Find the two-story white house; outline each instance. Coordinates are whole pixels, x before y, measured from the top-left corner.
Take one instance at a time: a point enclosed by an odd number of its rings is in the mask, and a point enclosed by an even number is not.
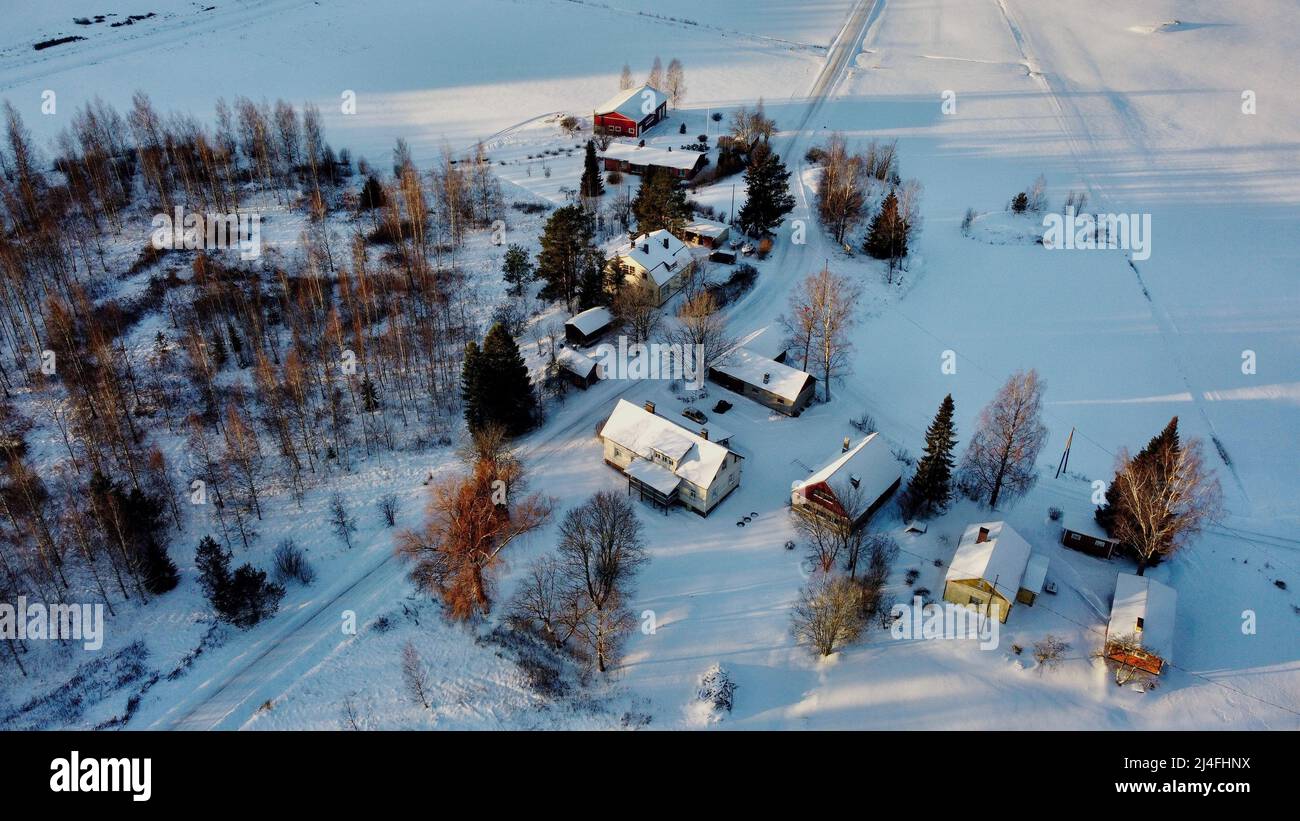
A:
[[[706,515],[740,485],[742,456],[727,446],[711,439],[705,427],[697,433],[655,413],[654,403],[648,402],[642,406],[620,399],[601,429],[600,436],[604,445],[604,460],[627,476],[629,492],[666,509],[675,504],[680,504],[701,515]]]

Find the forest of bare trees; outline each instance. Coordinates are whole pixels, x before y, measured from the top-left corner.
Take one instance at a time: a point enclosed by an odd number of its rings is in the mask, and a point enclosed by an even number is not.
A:
[[[0,109],[0,551],[0,591],[56,603],[89,590],[110,609],[121,600],[150,600],[176,584],[172,541],[187,525],[187,509],[196,509],[194,542],[208,530],[228,549],[253,545],[268,502],[300,504],[308,489],[328,486],[366,457],[450,440],[459,416],[461,359],[467,342],[479,336],[458,254],[469,234],[503,218],[502,194],[481,145],[464,157],[446,151],[423,172],[399,140],[390,175],[329,145],[316,106],[240,99],[218,101],[210,126],[189,115],[161,112],[139,92],[125,113],[98,99],[84,105],[47,149],[36,144],[12,104]],[[267,247],[250,259],[223,247],[180,252],[150,243],[152,221],[177,209],[197,216],[200,236],[205,222],[242,214],[302,214],[304,227],[290,251]],[[52,432],[58,451],[34,460],[26,441],[33,429]],[[8,655],[17,662],[24,647],[9,641]]]

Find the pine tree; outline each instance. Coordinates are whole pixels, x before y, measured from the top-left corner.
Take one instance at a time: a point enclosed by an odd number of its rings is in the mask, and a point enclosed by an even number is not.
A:
[[[892,189],[883,202],[879,212],[872,221],[869,233],[864,244],[864,250],[874,258],[885,260],[897,260],[907,255],[907,228],[900,212],[898,200]]]
[[[503,261],[502,267],[503,277],[510,287],[510,293],[515,296],[521,296],[526,283],[532,279],[533,273],[533,267],[526,250],[518,244],[511,244],[507,249]]]
[[[584,169],[580,185],[581,196],[585,198],[594,198],[602,196],[604,192],[604,187],[598,162],[594,141],[587,141],[584,165]]]
[[[632,204],[632,209],[639,233],[650,233],[657,230],[666,229],[675,234],[680,234],[682,228],[691,215],[691,209],[685,193],[676,177],[666,171],[650,167],[643,176],[641,185]]]
[[[950,394],[945,397],[933,421],[927,429],[923,455],[902,499],[902,505],[906,516],[924,516],[944,511],[951,496],[951,479],[954,466],[953,450],[957,441],[953,419],[955,407]]]
[[[747,201],[737,217],[742,231],[752,236],[761,236],[769,234],[795,206],[795,198],[789,191],[789,173],[779,156],[762,142],[755,150],[745,174],[747,190]]]
[[[581,206],[571,205],[556,209],[548,219],[541,238],[541,249],[537,259],[536,275],[547,283],[538,295],[545,299],[561,299],[571,311],[579,295],[580,286],[592,273],[604,269],[604,260],[595,243],[593,222],[590,215]]]
[[[1133,462],[1140,465],[1155,460],[1157,455],[1169,449],[1175,452],[1181,448],[1178,430],[1178,417],[1174,416],[1161,432],[1152,438],[1144,448],[1134,457]],[[1114,530],[1116,517],[1123,514],[1120,503],[1117,477],[1110,484],[1106,492],[1106,503],[1097,509],[1094,515],[1096,521],[1110,536]]]

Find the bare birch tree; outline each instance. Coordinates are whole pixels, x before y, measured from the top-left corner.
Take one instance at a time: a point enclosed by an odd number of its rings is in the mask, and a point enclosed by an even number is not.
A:
[[[1036,480],[1035,461],[1046,439],[1047,431],[1040,418],[1044,383],[1033,369],[1026,372],[1017,372],[1011,376],[981,413],[977,429],[971,439],[961,469],[964,485],[976,500],[987,498],[988,507],[995,509],[999,501],[1007,497],[1017,497],[1028,491]]]

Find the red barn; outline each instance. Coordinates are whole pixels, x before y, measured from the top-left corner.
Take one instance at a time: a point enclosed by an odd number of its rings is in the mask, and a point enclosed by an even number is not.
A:
[[[617,136],[638,137],[666,117],[668,98],[663,92],[648,85],[643,85],[622,91],[594,110],[593,119],[595,128]]]

